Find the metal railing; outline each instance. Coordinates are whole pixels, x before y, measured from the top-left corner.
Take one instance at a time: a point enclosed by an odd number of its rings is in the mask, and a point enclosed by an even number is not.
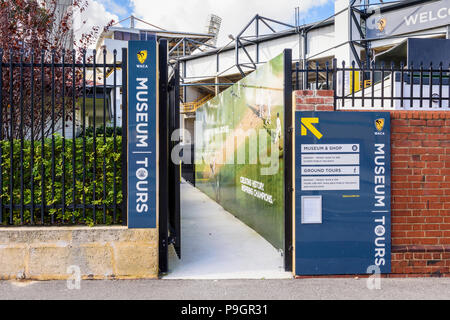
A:
[[[293,86],[294,90],[330,90],[334,89],[333,81],[335,73],[333,71],[333,67],[327,62],[321,65],[317,62],[313,68],[308,64],[304,67],[297,61],[295,67],[293,71]]]
[[[394,110],[450,110],[450,87],[449,82],[450,66],[445,66],[441,63],[425,65],[421,63],[417,65],[411,63],[407,66],[403,63],[387,65],[381,62],[378,66],[374,63],[367,64],[363,63],[361,67],[356,67],[354,61],[350,66],[346,66],[344,61],[339,68],[335,59],[331,64],[327,63],[323,65],[316,64],[315,68],[307,67],[302,69],[298,62],[293,70],[294,88],[298,90],[311,90],[315,89],[334,90],[334,105],[337,110],[359,109]]]
[[[126,81],[121,80],[127,69],[126,62],[118,63],[116,50],[109,64],[105,50],[100,55],[101,62],[96,61],[96,52],[89,58],[85,52],[78,54],[74,51],[44,51],[37,53],[30,51],[4,51],[0,49],[0,214],[0,225],[60,225],[83,224],[92,225],[125,223],[127,218],[120,215],[123,211],[122,169],[127,157],[122,157],[124,145],[121,138],[120,108],[126,113],[126,100],[121,104],[121,92],[126,90]],[[121,55],[126,58],[126,48]],[[120,67],[123,73],[117,72]]]
[[[201,106],[208,101],[213,98],[213,95],[208,95],[206,96],[201,98],[193,102],[182,103],[181,106],[181,113],[190,113],[194,112]]]

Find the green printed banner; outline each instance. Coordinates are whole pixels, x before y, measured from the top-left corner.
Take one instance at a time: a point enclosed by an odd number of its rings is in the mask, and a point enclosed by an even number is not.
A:
[[[251,74],[214,98],[198,109],[196,115],[195,138],[195,156],[196,186],[214,200],[269,241],[274,247],[284,250],[284,187],[284,162],[283,158],[284,134],[284,54],[281,54],[261,67]]]

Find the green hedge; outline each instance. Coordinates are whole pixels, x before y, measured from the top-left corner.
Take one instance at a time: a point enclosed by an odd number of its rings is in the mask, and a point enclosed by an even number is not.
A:
[[[73,140],[65,138],[65,202],[66,208],[64,216],[62,208],[47,208],[44,214],[45,218],[44,224],[50,223],[52,215],[56,225],[75,224],[86,224],[91,226],[95,224],[103,224],[103,205],[107,206],[106,225],[120,223],[121,211],[119,205],[117,209],[117,220],[113,221],[113,208],[107,208],[114,205],[114,163],[116,167],[115,189],[118,204],[122,203],[121,148],[121,139],[119,135],[116,139],[116,152],[114,152],[114,139],[107,136],[105,145],[102,137],[96,139],[96,170],[94,175],[94,141],[92,137],[85,138],[85,165],[83,161],[83,138],[75,139],[76,146],[75,167],[73,167]],[[33,180],[34,185],[35,223],[40,224],[42,196],[42,164],[45,168],[44,181],[44,192],[46,205],[53,206],[63,205],[63,139],[59,136],[54,137],[54,158],[55,176],[52,184],[52,139],[44,139],[44,157],[42,157],[42,141],[34,141],[34,165],[31,164],[31,149],[32,145],[30,141],[23,141],[23,161],[21,161],[21,140],[13,140],[13,180],[13,200],[15,205],[21,204],[21,171],[20,164],[23,163],[23,180],[24,188],[23,201],[25,205],[31,205],[31,185]],[[8,206],[10,201],[10,141],[1,141],[0,145],[2,149],[2,173],[3,185],[1,197],[3,201],[3,224],[9,222],[10,211]],[[75,205],[83,205],[83,185],[86,205],[102,206],[96,209],[96,220],[94,224],[93,209],[86,209],[86,219],[83,219],[83,210],[70,208],[73,203],[73,183],[75,170]],[[19,207],[13,210],[13,225],[22,225]],[[23,210],[23,217],[25,226],[31,224],[31,211],[29,207]],[[106,197],[104,199],[103,188],[103,164],[105,158]],[[83,172],[85,172],[85,179],[83,184]],[[96,187],[94,202],[94,183]],[[51,191],[54,184],[54,192]]]
[[[116,134],[116,136],[122,136],[122,128],[120,127],[116,127],[115,129],[112,127],[106,127],[106,137],[113,137],[114,135],[114,131]],[[85,136],[88,137],[93,137],[94,133],[94,131],[93,127],[90,126],[85,129]],[[104,130],[102,126],[96,128],[96,136],[99,137],[103,137],[104,133]],[[78,136],[81,137],[82,137],[82,135]]]

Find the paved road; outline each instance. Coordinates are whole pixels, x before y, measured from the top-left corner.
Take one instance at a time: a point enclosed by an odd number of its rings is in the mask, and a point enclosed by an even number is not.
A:
[[[368,290],[366,279],[316,279],[294,280],[153,280],[127,281],[82,281],[80,290],[68,290],[66,281],[37,282],[20,282],[0,281],[0,299],[91,299],[172,300],[266,300],[357,299],[450,299],[450,278],[432,279],[381,279],[381,290]]]

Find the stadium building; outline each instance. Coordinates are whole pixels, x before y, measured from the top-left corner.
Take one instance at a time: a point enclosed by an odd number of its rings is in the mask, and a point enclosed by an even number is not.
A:
[[[450,62],[448,53],[450,49],[450,32],[450,0],[428,1],[407,0],[384,3],[366,0],[336,0],[334,14],[327,19],[304,25],[297,23],[293,25],[257,15],[250,22],[237,36],[230,36],[230,43],[223,47],[178,58],[181,65],[181,80],[184,85],[183,95],[182,126],[190,131],[193,127],[194,111],[204,102],[251,72],[259,65],[263,64],[282,52],[286,48],[292,49],[294,60],[303,70],[307,68],[314,70],[317,66],[321,69],[332,68],[334,58],[340,68],[344,62],[349,68],[353,64],[358,68],[374,65],[389,68],[393,62],[395,67],[423,64],[427,69],[432,62],[441,61],[445,70]],[[313,71],[300,78],[301,83],[293,85],[299,88],[318,89],[330,86],[325,73],[319,73],[318,80]],[[363,82],[361,73],[355,73],[357,90],[363,88],[370,95],[373,83],[375,93],[380,90],[380,73],[375,73],[373,80],[369,72]],[[397,95],[401,87],[400,80],[397,76],[394,82],[393,94]],[[390,79],[386,77],[386,92],[390,92]],[[345,94],[349,94],[350,86],[348,82],[344,88]],[[336,106],[345,108],[345,101]],[[444,86],[448,86],[448,79],[444,79]],[[340,77],[337,90],[341,90]]]

